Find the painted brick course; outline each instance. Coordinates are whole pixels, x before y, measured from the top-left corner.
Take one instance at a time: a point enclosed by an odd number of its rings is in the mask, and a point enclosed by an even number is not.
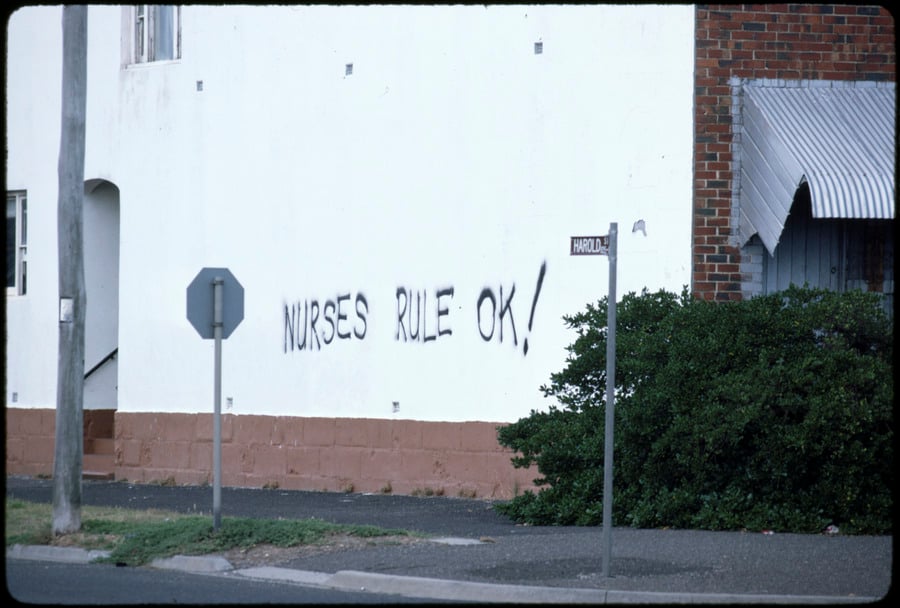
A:
[[[222,484],[229,487],[282,487],[288,489],[319,491],[385,492],[507,499],[534,486],[537,469],[515,469],[511,463],[512,453],[498,444],[495,432],[500,424],[487,422],[428,422],[405,420],[335,419],[222,415]],[[213,443],[211,414],[155,413],[115,413],[114,479],[138,483],[169,483],[199,485],[212,483]],[[7,408],[7,474],[51,475],[53,467],[55,416],[53,410]],[[364,439],[372,445],[357,445]],[[187,437],[185,428],[196,434]]]

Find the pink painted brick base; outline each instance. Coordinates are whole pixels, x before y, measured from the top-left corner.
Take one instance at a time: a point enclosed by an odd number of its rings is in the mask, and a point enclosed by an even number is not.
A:
[[[232,487],[276,487],[299,490],[438,495],[477,498],[508,499],[528,489],[536,490],[532,480],[539,475],[536,469],[515,469],[510,461],[513,454],[496,441],[497,422],[430,422],[406,420],[346,419],[222,415],[222,485]],[[115,479],[139,483],[173,482],[180,485],[212,484],[213,414],[153,413],[115,413]],[[54,423],[53,410],[7,409],[7,474],[52,474]]]

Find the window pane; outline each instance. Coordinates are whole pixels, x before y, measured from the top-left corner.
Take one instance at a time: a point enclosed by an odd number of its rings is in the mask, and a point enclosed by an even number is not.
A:
[[[155,60],[169,60],[173,59],[174,39],[174,6],[156,6],[157,14],[156,12],[154,39],[155,45]]]
[[[21,266],[21,270],[19,291],[20,295],[26,295],[27,279],[27,263],[25,259],[26,255],[27,235],[27,201],[24,195],[21,199],[20,209],[21,217],[19,229],[20,233],[21,256],[20,260]]]
[[[145,60],[144,54],[145,34],[145,28],[144,5],[138,5],[136,13],[135,28],[135,62],[141,62]]]
[[[17,251],[16,234],[16,219],[15,215],[16,207],[15,197],[7,197],[7,204],[6,233],[6,272],[7,278],[6,285],[8,288],[15,287],[16,269],[16,255]]]

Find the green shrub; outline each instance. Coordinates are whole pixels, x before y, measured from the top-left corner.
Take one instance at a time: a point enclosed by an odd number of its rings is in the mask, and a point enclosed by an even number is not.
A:
[[[627,294],[617,306],[613,516],[616,525],[724,530],[744,529],[816,532],[833,522],[844,532],[881,533],[891,532],[893,432],[892,325],[875,294],[792,287],[786,291],[735,303],[713,303],[665,292]],[[537,465],[539,493],[527,492],[499,508],[515,519],[536,524],[595,525],[602,523],[607,299],[563,319],[577,334],[564,367],[541,391],[556,404],[498,430],[499,443],[516,451],[515,466]]]

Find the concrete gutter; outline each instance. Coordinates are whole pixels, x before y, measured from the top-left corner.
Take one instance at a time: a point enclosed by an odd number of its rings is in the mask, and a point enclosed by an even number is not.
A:
[[[260,580],[274,580],[329,588],[346,591],[367,592],[449,601],[520,604],[812,604],[872,603],[876,598],[847,598],[827,596],[749,595],[733,594],[700,594],[632,591],[495,584],[350,571],[339,571],[333,574],[310,572],[271,567],[260,567],[236,570],[234,574]]]
[[[206,556],[178,556],[155,560],[149,565],[154,568],[178,570],[198,574],[228,574],[259,580],[320,587],[346,591],[360,591],[448,601],[493,603],[552,604],[845,604],[873,603],[879,598],[787,595],[701,594],[656,592],[498,584],[382,574],[348,570],[337,572],[333,574],[273,567],[257,567],[237,570],[222,556],[210,555]],[[89,563],[97,559],[108,557],[111,552],[62,547],[13,545],[7,548],[6,558],[75,563]]]
[[[317,585],[347,591],[358,591],[440,600],[472,602],[528,603],[604,603],[606,591],[600,590],[533,587],[468,582],[361,572],[347,570],[324,576]],[[296,573],[302,580],[308,580],[317,573],[298,571],[278,572],[279,568],[253,568],[244,570],[236,570],[235,574],[256,579],[277,578],[282,581],[291,582]]]

